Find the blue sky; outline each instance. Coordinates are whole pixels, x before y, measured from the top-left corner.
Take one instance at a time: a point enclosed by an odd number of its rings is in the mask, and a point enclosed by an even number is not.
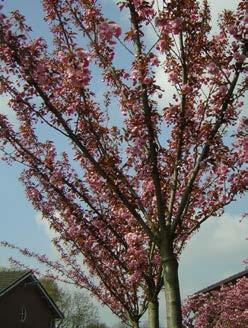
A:
[[[247,210],[247,205],[244,199],[238,200],[227,208],[225,213],[222,218],[210,220],[203,225],[201,229],[192,239],[182,255],[180,266],[180,276],[182,295],[184,297],[231,274],[233,274],[244,269],[243,260],[248,257],[248,242],[245,237],[248,237],[248,226],[246,221],[240,222],[241,213]],[[0,226],[0,240],[6,240],[19,246],[26,247],[35,251],[48,254],[52,257],[56,255],[52,247],[50,246],[49,237],[51,233],[45,224],[41,223],[39,219],[39,214],[34,211],[30,203],[26,200],[23,187],[18,179],[19,169],[15,166],[9,167],[5,163],[0,161],[0,203],[1,207]],[[7,10],[10,9],[19,8],[27,16],[28,22],[32,25],[36,35],[43,35],[47,37],[48,31],[46,24],[41,19],[40,0],[7,0],[5,6]],[[209,1],[212,5],[213,19],[216,20],[217,14],[223,8],[234,8],[239,1],[235,0],[215,1]],[[8,265],[8,256],[14,256],[19,257],[18,254],[8,249],[0,248],[0,266]],[[117,322],[117,319],[112,316],[108,310],[101,309],[102,319],[109,324]],[[0,112],[8,113],[8,108],[4,99],[0,99]],[[112,0],[103,1],[106,6],[111,4]],[[114,18],[115,11],[109,11],[109,14]],[[33,262],[28,261],[30,265]]]

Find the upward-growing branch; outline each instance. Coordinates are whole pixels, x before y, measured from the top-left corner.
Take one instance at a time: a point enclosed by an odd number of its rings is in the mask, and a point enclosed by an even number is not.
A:
[[[184,130],[186,126],[185,116],[186,104],[186,98],[187,96],[183,90],[181,92],[180,119],[178,129],[178,139],[177,144],[176,157],[174,165],[174,170],[172,175],[171,190],[169,201],[168,220],[168,224],[171,225],[171,223],[173,212],[174,203],[176,195],[178,183],[178,175],[180,168],[180,164],[183,144],[185,141],[183,138]],[[180,56],[181,61],[181,65],[182,79],[183,86],[187,84],[188,80],[187,73],[187,63],[186,61],[184,47],[183,32],[181,31],[179,35],[179,39],[181,58]]]
[[[158,162],[158,155],[157,153],[158,145],[156,142],[156,136],[152,121],[152,112],[151,107],[148,96],[147,87],[144,83],[141,83],[142,96],[142,103],[144,112],[145,122],[148,131],[149,149],[149,159],[152,170],[151,172],[154,185],[157,203],[157,213],[160,227],[164,227],[165,221],[165,210],[166,212],[165,201],[162,191],[160,177]],[[141,61],[144,54],[142,52],[142,43],[140,37],[141,33],[139,25],[139,18],[134,6],[130,1],[129,6],[132,27],[135,33],[134,41],[136,53],[136,57],[138,61]],[[141,75],[145,74],[141,71]]]
[[[174,232],[181,218],[188,201],[190,197],[194,182],[198,174],[201,167],[202,162],[207,158],[211,144],[223,123],[225,115],[227,109],[229,104],[231,103],[231,99],[239,78],[240,72],[241,71],[237,70],[227,93],[224,98],[220,113],[217,117],[216,121],[204,145],[196,163],[190,175],[190,177],[183,194],[181,200],[177,213],[173,226],[173,230]]]

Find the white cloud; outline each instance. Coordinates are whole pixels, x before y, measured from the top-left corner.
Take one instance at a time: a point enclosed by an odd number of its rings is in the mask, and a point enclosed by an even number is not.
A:
[[[180,264],[180,270],[182,293],[183,297],[220,280],[244,269],[243,260],[248,257],[248,242],[246,239],[248,236],[248,226],[246,221],[241,221],[239,216],[233,216],[226,214],[221,218],[213,218],[206,222],[191,240],[190,240],[181,257]]]
[[[241,218],[237,216],[232,216],[228,214],[224,214],[222,218],[213,218],[208,221],[204,224],[200,230],[192,239],[189,243],[190,252],[194,251],[194,255],[199,255],[205,250],[210,255],[218,255],[222,256],[226,255],[230,255],[239,251],[243,250],[245,246],[248,247],[248,243],[245,238],[248,237],[248,226],[246,221],[241,221]],[[185,253],[190,253],[186,248]]]
[[[12,110],[8,104],[8,103],[10,99],[6,96],[1,95],[0,98],[0,114],[6,115],[10,122],[11,123],[15,126],[18,124],[15,112]]]
[[[231,10],[235,10],[236,9],[238,4],[239,4],[239,0],[227,0],[223,1],[209,0],[209,3],[211,8],[211,12],[213,16],[213,17],[217,18],[219,13],[225,9]]]
[[[51,227],[47,219],[43,218],[42,214],[41,212],[37,212],[37,213],[35,216],[35,221],[42,231],[48,238],[50,243],[50,251],[48,255],[48,257],[54,258],[55,256],[55,259],[59,259],[60,257],[60,255],[55,246],[53,245],[52,240],[57,237],[58,237],[58,233]]]
[[[215,231],[212,236],[213,243],[208,248],[214,252],[218,251],[217,252],[221,254],[229,254],[243,249],[245,239],[248,235],[248,229],[247,225],[245,221],[241,222],[239,217],[233,217],[227,216],[220,221],[219,221]]]
[[[42,228],[48,237],[50,241],[56,237],[58,236],[58,235],[52,227],[50,227],[50,225],[47,219],[43,218],[42,213],[40,212],[38,212],[35,217],[35,220],[38,225]]]

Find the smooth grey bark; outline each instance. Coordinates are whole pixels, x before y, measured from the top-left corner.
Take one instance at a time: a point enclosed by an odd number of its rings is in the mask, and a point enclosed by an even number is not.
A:
[[[148,306],[148,324],[149,328],[159,328],[159,303],[157,298],[157,296],[155,300],[149,301]]]
[[[176,257],[172,250],[172,246],[166,242],[162,242],[160,246],[160,250],[163,272],[164,288],[165,292],[166,310],[167,324],[167,328],[182,328],[182,322],[181,301],[179,284],[178,271],[178,262]]]

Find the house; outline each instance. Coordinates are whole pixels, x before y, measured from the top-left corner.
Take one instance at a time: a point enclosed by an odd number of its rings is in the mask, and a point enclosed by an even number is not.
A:
[[[54,328],[56,319],[62,319],[63,315],[51,298],[44,289],[39,281],[31,271],[4,271],[0,273],[0,327],[7,328]]]
[[[234,275],[230,276],[227,278],[209,286],[195,293],[195,295],[202,293],[206,293],[211,292],[215,290],[219,290],[223,285],[231,284],[235,284],[237,280],[244,277],[248,277],[248,269],[246,269]]]

